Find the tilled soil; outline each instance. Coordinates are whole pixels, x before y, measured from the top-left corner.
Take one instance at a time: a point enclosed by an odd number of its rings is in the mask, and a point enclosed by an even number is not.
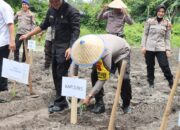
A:
[[[6,102],[0,104],[0,130],[106,130],[108,127],[111,111],[116,90],[117,82],[117,75],[112,75],[110,80],[104,86],[105,90],[105,94],[104,99],[106,106],[106,112],[102,114],[93,114],[88,111],[84,111],[82,115],[78,115],[78,121],[77,125],[70,124],[70,109],[67,109],[61,112],[57,113],[49,114],[47,109],[49,102],[53,100],[55,94],[54,89],[52,78],[51,69],[47,70],[43,70],[44,56],[43,51],[39,52],[34,52],[33,59],[33,64],[31,67],[32,75],[33,91],[37,96],[31,96],[27,85],[16,83],[16,96],[13,96],[12,92],[13,90],[13,82],[9,80],[9,92],[0,92],[0,99],[2,99]],[[116,130],[159,130],[163,114],[167,101],[170,90],[168,86],[168,83],[165,79],[156,61],[156,67],[155,74],[156,78],[155,83],[155,88],[152,90],[149,88],[146,79],[146,68],[144,58],[141,54],[139,49],[133,49],[131,57],[131,79],[133,98],[131,102],[132,113],[128,114],[123,114],[121,107],[121,100],[116,113],[116,122],[115,126]],[[168,125],[168,130],[180,130],[180,127],[178,127],[178,117],[180,109],[180,84],[178,84],[178,88],[176,94],[174,98],[172,110],[169,118]],[[175,75],[177,69],[178,61],[178,49],[174,49],[173,56],[169,59],[171,68],[173,75]],[[90,79],[91,68],[81,68],[79,73],[81,78],[85,78],[88,82],[88,92],[91,87]]]

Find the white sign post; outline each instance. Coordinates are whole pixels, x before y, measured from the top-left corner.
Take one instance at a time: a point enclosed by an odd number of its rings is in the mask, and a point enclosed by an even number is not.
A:
[[[33,61],[33,50],[37,49],[36,48],[36,41],[34,40],[28,40],[28,43],[26,47],[25,45],[25,48],[26,52],[25,50],[26,56],[26,62],[31,65],[32,65]],[[32,82],[31,69],[30,71],[29,78],[29,82],[30,94],[33,95],[34,94],[32,88]],[[28,53],[27,49],[29,49],[29,55],[28,57]]]
[[[28,40],[28,49],[31,50],[35,50],[36,46],[36,44],[35,40]]]
[[[85,99],[86,93],[86,80],[82,79],[74,78],[67,77],[63,77],[62,82],[62,95],[65,96],[80,98],[81,99]]]
[[[67,96],[72,97],[71,104],[71,122],[72,124],[76,124],[77,122],[77,98],[84,99],[85,99],[86,95],[86,91],[87,81],[83,79],[74,78],[64,77],[63,76],[62,83],[62,94],[63,96]]]
[[[9,79],[14,80],[21,83],[28,84],[29,70],[29,65],[24,63],[21,63],[14,61],[4,58],[3,57],[2,73],[2,77],[4,77]]]

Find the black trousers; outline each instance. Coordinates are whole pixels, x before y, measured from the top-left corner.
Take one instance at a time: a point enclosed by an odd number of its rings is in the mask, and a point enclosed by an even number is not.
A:
[[[22,34],[16,34],[15,42],[16,44],[16,50],[14,52],[14,59],[15,61],[19,61],[19,55],[20,51],[19,51],[22,44],[23,44],[23,49],[22,62],[25,62],[26,58],[25,57],[25,51],[24,44],[25,44],[23,40],[19,40],[20,36],[24,35]]]
[[[52,69],[53,79],[56,91],[56,99],[54,101],[54,105],[57,106],[62,106],[67,105],[67,102],[65,97],[63,96],[61,96],[62,84],[62,78],[63,76],[67,76],[68,74],[68,70],[70,66],[71,62],[71,60],[66,61],[65,56],[65,54],[66,48],[61,48],[55,49],[54,47],[53,51],[52,64]]]
[[[147,80],[149,83],[150,84],[154,84],[154,80],[155,78],[154,74],[155,68],[154,69],[155,63],[155,57],[156,57],[160,67],[165,76],[169,83],[173,80],[173,76],[170,69],[168,61],[166,54],[166,52],[164,51],[153,52],[151,51],[146,51],[145,58],[146,63],[147,67]]]
[[[8,90],[8,86],[7,88],[8,84],[7,78],[4,78],[1,76],[2,72],[2,68],[3,58],[8,58],[9,54],[9,50],[8,47],[9,47],[8,45],[1,47],[0,48],[0,91]]]
[[[45,42],[45,50],[44,48],[45,56],[45,66],[50,66],[50,65],[52,62],[52,42],[47,40]]]
[[[130,101],[132,98],[132,93],[130,79],[130,56],[126,57],[128,58],[124,58],[128,61],[125,73],[123,80],[121,93],[121,97],[123,101],[123,107],[126,107],[130,105]],[[96,68],[94,65],[92,70],[91,77],[92,86],[94,86],[95,85],[97,80],[98,80]],[[102,88],[95,96],[95,100],[97,101],[102,99],[104,95],[104,89]],[[122,60],[120,61],[116,64],[115,63],[116,67],[118,67],[118,72],[120,73],[121,66],[122,62]]]

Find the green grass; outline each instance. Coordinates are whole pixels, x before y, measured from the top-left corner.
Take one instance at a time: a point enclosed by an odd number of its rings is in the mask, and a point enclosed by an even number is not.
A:
[[[144,28],[144,25],[140,23],[136,23],[130,26],[131,25],[125,25],[124,31],[126,36],[127,37],[125,37],[129,44],[133,47],[140,47],[141,43],[141,40]],[[180,48],[180,24],[175,24],[174,26],[173,24],[171,39],[171,46],[174,48]],[[89,28],[83,25],[82,24],[80,31],[80,36],[81,36],[89,34],[102,34],[106,33],[105,28],[104,30],[98,29],[96,30],[92,30],[89,26]],[[41,41],[38,41],[38,37],[35,37],[37,44],[40,45],[44,46],[45,40],[45,33],[42,37]]]
[[[141,39],[143,34],[144,26],[142,23],[136,23],[130,26],[128,25],[125,25],[124,31],[126,36],[126,39],[131,46],[134,47],[140,47],[141,43]],[[174,26],[173,24],[171,39],[171,46],[174,48],[180,48],[180,24],[175,24]],[[91,28],[88,28],[84,26],[81,26],[81,34],[80,34],[81,36],[89,34],[98,34],[105,33],[105,29],[103,30],[98,29],[96,30],[91,30]]]

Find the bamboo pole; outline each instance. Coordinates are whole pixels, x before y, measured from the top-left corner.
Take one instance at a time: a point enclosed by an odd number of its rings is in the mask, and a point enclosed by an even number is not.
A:
[[[32,59],[30,61],[28,53],[27,44],[26,40],[24,40],[24,47],[25,51],[26,63],[30,65],[32,64],[30,62]],[[29,91],[30,95],[33,95],[32,84],[32,78],[31,73],[31,69],[30,67],[29,76]],[[30,58],[32,57],[31,55]]]
[[[122,85],[124,74],[126,69],[127,61],[123,61],[122,64],[120,74],[118,77],[118,83],[115,97],[113,107],[111,113],[110,122],[109,123],[108,130],[114,130],[115,119],[116,117],[116,112],[117,106],[119,102],[119,99],[121,91]]]
[[[167,128],[168,122],[168,118],[171,112],[172,102],[173,104],[173,98],[175,94],[177,87],[180,77],[180,60],[178,66],[177,70],[176,75],[172,89],[170,93],[166,107],[164,112],[160,128],[160,130],[166,130]]]
[[[71,108],[71,122],[72,124],[76,124],[77,122],[77,98],[76,97],[72,97]]]

